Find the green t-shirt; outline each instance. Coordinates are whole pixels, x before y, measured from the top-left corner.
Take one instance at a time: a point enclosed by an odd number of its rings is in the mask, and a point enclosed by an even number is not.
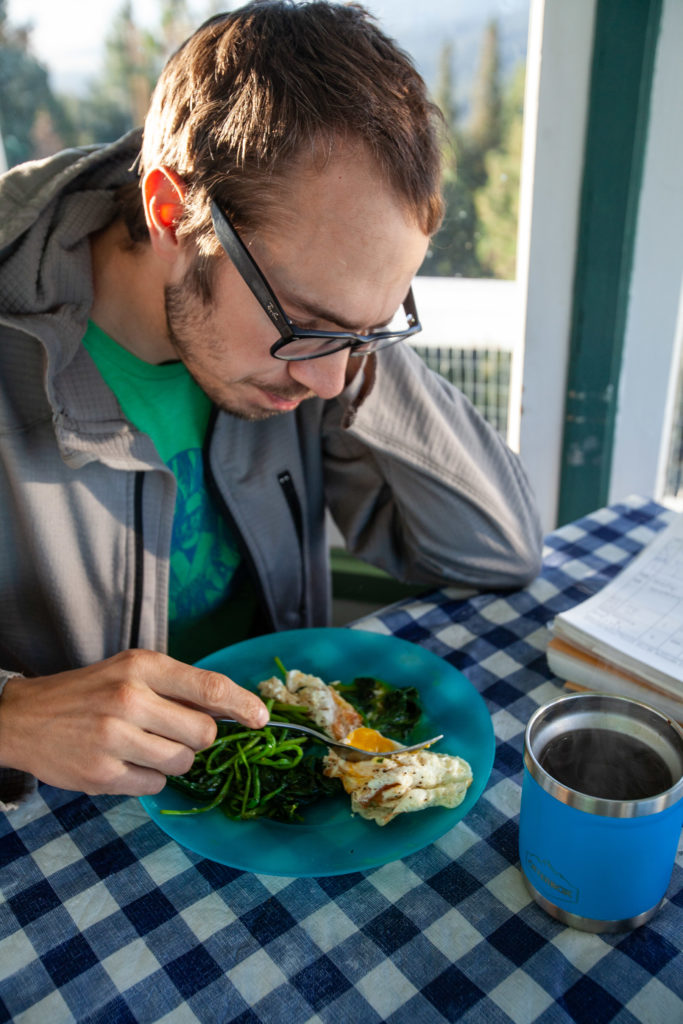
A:
[[[83,342],[105,381],[114,393],[126,417],[141,431],[149,435],[163,461],[176,476],[177,488],[170,556],[168,648],[171,655],[185,661],[193,661],[248,634],[253,605],[243,591],[240,553],[226,521],[219,513],[205,485],[202,449],[212,403],[189,374],[182,362],[156,365],[145,362],[119,345],[95,324],[90,321]]]

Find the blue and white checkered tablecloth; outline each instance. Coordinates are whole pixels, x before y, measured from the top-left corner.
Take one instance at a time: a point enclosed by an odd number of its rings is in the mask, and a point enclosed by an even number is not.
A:
[[[558,530],[548,538],[543,574],[527,590],[458,600],[446,589],[398,604],[358,624],[362,628],[396,635],[435,651],[465,673],[485,699],[495,725],[496,757],[489,785],[475,807],[451,832],[421,852],[367,873],[303,879],[253,875],[208,861],[180,847],[157,828],[134,798],[93,798],[42,786],[31,804],[0,818],[0,1021],[32,1024],[148,1022],[246,1024],[435,1024],[439,1022],[629,1024],[675,1024],[683,1019],[683,872],[677,863],[664,906],[650,922],[633,932],[600,936],[565,928],[530,901],[519,872],[517,845],[524,727],[533,710],[562,691],[549,672],[544,653],[552,616],[600,588],[666,523],[669,514],[653,502],[633,498]]]

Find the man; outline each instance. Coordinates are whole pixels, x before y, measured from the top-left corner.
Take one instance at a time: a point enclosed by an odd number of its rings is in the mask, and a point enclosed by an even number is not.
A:
[[[71,790],[137,794],[158,792],[169,773],[183,773],[216,732],[211,713],[228,714],[255,728],[266,721],[266,706],[231,680],[186,664],[253,632],[327,623],[329,594],[324,515],[328,507],[353,552],[412,582],[495,588],[524,585],[539,569],[540,532],[532,498],[518,460],[457,391],[428,371],[403,340],[419,328],[410,286],[441,217],[437,115],[413,66],[359,7],[261,0],[208,22],[171,59],[159,81],[144,129],[110,146],[66,153],[10,172],[0,191],[0,487],[3,521],[0,554],[0,762],[6,766],[4,800],[29,785],[31,776]]]

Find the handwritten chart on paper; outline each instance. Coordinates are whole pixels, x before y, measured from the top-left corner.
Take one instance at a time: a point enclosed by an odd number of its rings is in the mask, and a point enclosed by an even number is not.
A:
[[[556,631],[591,649],[619,665],[629,668],[637,661],[644,675],[649,676],[642,666],[653,668],[652,680],[656,680],[660,673],[683,681],[683,516],[678,516],[614,580],[593,597],[558,617]]]

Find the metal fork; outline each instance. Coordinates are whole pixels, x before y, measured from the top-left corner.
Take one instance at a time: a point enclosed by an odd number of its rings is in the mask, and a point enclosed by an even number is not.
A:
[[[320,741],[349,761],[357,761],[412,752],[429,746],[444,738],[442,734],[409,746],[399,746],[390,751],[367,751],[343,742],[336,741],[323,733],[304,725],[275,721],[269,721],[266,727],[287,729],[309,735]],[[230,718],[216,717],[217,722],[241,725],[234,719]]]

